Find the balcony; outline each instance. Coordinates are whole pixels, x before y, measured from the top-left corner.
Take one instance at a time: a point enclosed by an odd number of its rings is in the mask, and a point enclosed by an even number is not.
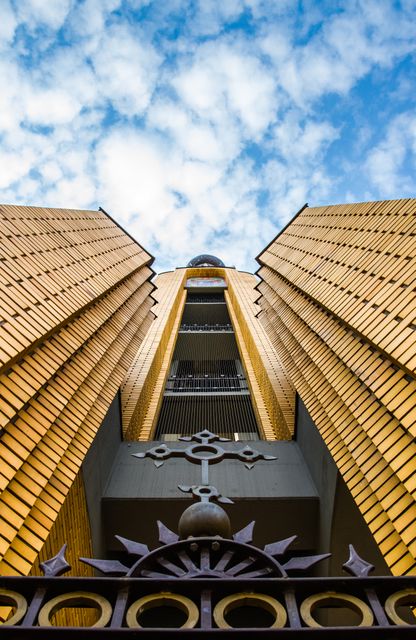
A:
[[[237,392],[248,391],[248,386],[247,381],[243,376],[238,374],[235,376],[205,374],[205,375],[170,376],[167,381],[165,389],[165,394],[176,393],[187,393],[191,392],[198,393],[233,393]]]
[[[233,332],[232,324],[228,323],[206,323],[204,324],[200,323],[184,323],[180,326],[179,333],[200,332],[218,332],[222,333],[225,332]]]

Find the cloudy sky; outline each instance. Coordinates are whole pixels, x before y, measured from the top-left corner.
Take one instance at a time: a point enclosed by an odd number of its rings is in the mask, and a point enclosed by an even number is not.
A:
[[[254,270],[254,257],[306,201],[310,205],[415,196],[416,135],[415,83],[416,0],[123,0],[0,0],[0,202],[95,209],[100,205],[157,257],[155,268],[161,270],[184,264],[197,253],[209,252],[242,269]]]

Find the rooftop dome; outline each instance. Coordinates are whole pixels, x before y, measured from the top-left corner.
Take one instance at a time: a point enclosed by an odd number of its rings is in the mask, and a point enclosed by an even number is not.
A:
[[[218,258],[214,256],[206,254],[202,254],[193,258],[187,265],[187,267],[202,267],[206,266],[209,267],[225,267],[224,263]]]

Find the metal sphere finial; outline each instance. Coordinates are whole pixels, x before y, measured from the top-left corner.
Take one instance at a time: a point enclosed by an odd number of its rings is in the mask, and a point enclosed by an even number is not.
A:
[[[208,502],[200,502],[191,505],[184,511],[179,521],[178,530],[181,539],[185,539],[189,537],[218,536],[225,538],[231,538],[231,526],[229,518],[227,514],[222,507],[214,503]]]

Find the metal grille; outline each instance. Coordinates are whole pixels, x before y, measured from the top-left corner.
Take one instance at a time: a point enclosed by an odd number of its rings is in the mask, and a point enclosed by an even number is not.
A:
[[[220,376],[211,376],[206,374],[203,376],[193,376],[191,375],[183,377],[173,376],[168,379],[165,389],[165,395],[172,393],[198,392],[203,393],[224,393],[248,391],[248,385],[246,379],[241,376],[232,377]]]
[[[240,377],[244,378],[243,371],[241,364],[238,360],[182,360],[180,361],[173,361],[171,369],[171,375],[175,375],[178,377],[195,376],[226,377]]]
[[[233,332],[222,332],[202,331],[200,332],[187,332],[179,333],[173,356],[173,360],[202,361],[209,362],[227,360],[239,360],[240,358],[238,349]]]
[[[256,420],[249,395],[223,393],[215,395],[203,393],[198,395],[194,393],[184,394],[177,393],[163,398],[155,440],[161,440],[165,439],[170,440],[176,439],[180,435],[191,435],[205,428],[214,432],[221,436],[233,439],[250,440],[258,440],[258,432]]]
[[[211,304],[199,303],[194,303],[185,305],[184,312],[181,320],[182,324],[206,324],[210,325],[215,324],[230,324],[230,319],[226,305],[222,303]]]

